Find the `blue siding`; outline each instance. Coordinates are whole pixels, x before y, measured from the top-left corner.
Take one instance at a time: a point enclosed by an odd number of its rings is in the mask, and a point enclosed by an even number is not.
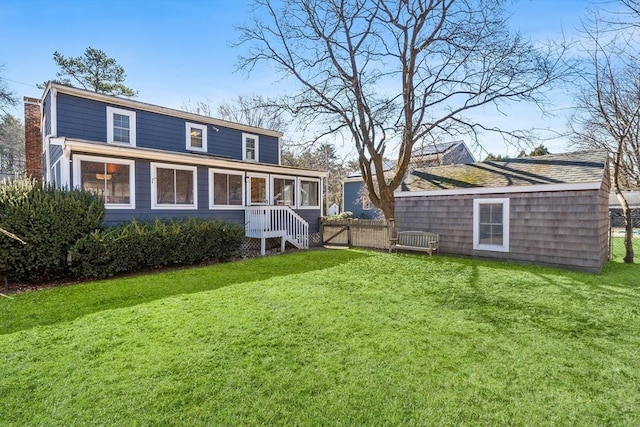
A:
[[[58,136],[102,142],[107,142],[107,117],[106,110],[107,104],[98,101],[86,99],[59,93],[57,102],[58,122]],[[136,111],[136,147],[158,149],[181,153],[189,152],[186,148],[186,122],[201,124],[205,123],[160,114],[112,105],[113,107],[127,110]],[[207,132],[207,140],[208,154],[227,157],[238,160],[242,160],[242,131],[221,126],[208,125]],[[278,164],[278,138],[259,134],[259,158],[262,163]]]
[[[50,163],[52,167],[56,161],[62,156],[63,152],[62,147],[58,145],[50,145]]]
[[[319,209],[305,209],[303,210],[296,210],[296,212],[308,222],[309,226],[309,232],[314,233],[319,232],[320,219],[321,213]]]
[[[61,93],[57,94],[57,136],[105,142],[107,141],[106,110],[106,105],[99,102],[76,97]]]
[[[366,191],[364,184],[361,180],[360,182],[347,182],[343,184],[343,191],[344,211],[348,211],[352,212],[354,218],[367,219],[375,219],[383,216],[382,211],[375,207],[369,210],[364,210],[361,198],[361,191]]]

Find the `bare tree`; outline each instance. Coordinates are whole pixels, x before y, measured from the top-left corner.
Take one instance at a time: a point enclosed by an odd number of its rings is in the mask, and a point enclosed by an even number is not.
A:
[[[18,101],[15,95],[8,87],[5,81],[5,79],[0,76],[0,110],[7,115],[8,107],[13,107],[17,105]],[[2,71],[5,65],[0,65],[0,71]]]
[[[559,60],[562,52],[550,47],[543,50],[520,36],[509,32],[502,0],[256,0],[256,16],[251,24],[241,28],[240,45],[248,45],[247,53],[239,59],[238,67],[250,72],[258,63],[268,62],[284,77],[291,77],[300,84],[300,90],[282,101],[298,118],[320,129],[318,136],[343,133],[352,141],[358,154],[359,166],[372,203],[381,209],[387,219],[394,216],[394,192],[407,170],[414,144],[428,136],[440,132],[454,137],[487,129],[466,115],[472,110],[490,104],[500,109],[508,101],[531,101],[541,106],[543,89],[563,76],[566,68]],[[396,162],[395,174],[385,179],[382,159],[393,152]]]
[[[279,131],[284,133],[288,126],[288,121],[285,117],[286,111],[273,101],[260,95],[238,95],[230,101],[224,101],[216,109],[214,103],[211,99],[207,98],[197,101],[188,100],[182,104],[181,108],[186,111],[211,117],[215,116],[221,119],[236,123],[240,123],[260,128]]]
[[[23,173],[25,169],[25,154],[24,127],[20,120],[9,114],[6,114],[0,117],[0,173],[10,174],[15,175]]]
[[[577,100],[578,107],[572,119],[571,125],[574,132],[573,143],[579,147],[607,149],[610,153],[613,165],[613,189],[622,208],[625,224],[625,263],[634,263],[633,238],[633,227],[630,209],[622,189],[640,188],[640,62],[637,57],[640,52],[637,40],[640,23],[639,2],[635,0],[622,0],[628,11],[623,20],[614,19],[595,11],[583,24],[584,40],[582,44],[587,55],[588,60],[582,75],[582,85],[578,93]]]

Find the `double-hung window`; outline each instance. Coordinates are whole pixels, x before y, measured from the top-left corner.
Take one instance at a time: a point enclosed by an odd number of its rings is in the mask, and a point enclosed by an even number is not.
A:
[[[501,198],[499,199],[474,199],[473,212],[473,249],[478,250],[505,252],[509,251],[509,198]]]
[[[244,176],[242,172],[238,172],[210,169],[209,178],[209,183],[210,193],[209,198],[210,202],[209,206],[211,209],[228,208],[236,209],[243,206],[244,194]]]
[[[136,144],[136,112],[107,106],[107,142],[135,146]]]
[[[243,133],[242,137],[243,139],[242,149],[243,151],[243,160],[250,161],[259,161],[259,137],[256,135],[254,135]]]
[[[79,155],[75,155],[73,160],[74,172],[74,181],[75,185],[85,190],[91,191],[100,195],[103,199],[107,208],[122,209],[126,209],[135,208],[135,196],[134,192],[135,172],[135,162],[132,160],[126,160]]]
[[[152,209],[197,209],[197,169],[195,166],[173,165],[155,163],[151,163],[151,189],[152,201],[151,205]]]
[[[207,152],[207,126],[198,124],[190,123],[186,122],[186,150]]]
[[[320,204],[319,199],[319,180],[301,179],[299,180],[300,186],[299,208],[319,208]]]

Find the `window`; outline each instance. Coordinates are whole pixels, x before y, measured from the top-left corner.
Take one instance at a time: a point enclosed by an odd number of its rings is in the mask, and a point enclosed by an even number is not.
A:
[[[126,160],[76,155],[74,158],[74,181],[75,185],[85,190],[91,191],[102,196],[107,208],[135,208],[135,197],[134,193],[135,171],[134,173],[135,162],[131,160]]]
[[[300,179],[300,201],[299,206],[302,208],[319,208],[319,180],[310,180]]]
[[[242,173],[210,169],[209,186],[211,192],[210,197],[210,208],[237,208],[243,206],[244,195],[243,188],[244,175]]]
[[[173,209],[197,209],[196,175],[197,167],[170,165],[151,163],[151,175],[152,183],[151,187],[152,197],[152,209],[160,209],[164,208]]]
[[[186,122],[186,149],[189,150],[207,152],[207,126],[205,125],[196,124]]]
[[[243,134],[243,160],[252,161],[259,161],[259,138],[257,135]]]
[[[368,195],[369,194],[363,194],[362,197],[362,209],[365,210],[372,210],[373,208],[373,204],[372,204]],[[365,188],[363,192],[367,192]]]
[[[136,134],[136,115],[135,111],[125,110],[112,107],[107,107],[107,143],[115,143],[135,146]]]
[[[505,252],[509,252],[509,199],[474,199],[473,248],[477,250],[483,250]]]
[[[273,204],[283,206],[295,206],[295,178],[278,177],[274,177],[272,186],[273,190]]]

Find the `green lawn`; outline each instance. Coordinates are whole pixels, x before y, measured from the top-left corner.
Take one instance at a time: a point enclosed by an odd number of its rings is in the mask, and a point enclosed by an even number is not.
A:
[[[446,257],[345,250],[304,252],[220,265],[64,287],[0,298],[0,425],[320,425],[640,425],[640,266],[610,262],[599,276],[548,269]]]

